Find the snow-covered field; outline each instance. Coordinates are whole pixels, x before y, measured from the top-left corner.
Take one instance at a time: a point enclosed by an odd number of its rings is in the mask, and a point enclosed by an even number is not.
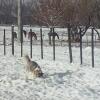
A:
[[[69,51],[68,47],[64,47],[58,46],[56,48],[56,61],[52,61],[52,50],[53,50],[52,46],[45,46],[44,49],[44,58],[42,61],[40,55],[40,46],[33,45],[33,56],[32,60],[36,61],[41,67],[44,73],[44,78],[32,78],[30,75],[28,81],[25,80],[25,71],[24,66],[23,57],[20,57],[20,44],[16,43],[15,44],[15,54],[13,57],[11,54],[11,45],[7,47],[7,53],[5,57],[3,54],[3,45],[0,45],[0,100],[100,100],[100,54],[100,50],[99,48],[95,48],[95,68],[91,68],[91,48],[89,47],[83,48],[83,65],[80,65],[79,48],[77,48],[73,47],[73,62],[71,65],[69,62]],[[24,50],[23,54],[30,54],[30,48],[28,44],[24,44]]]

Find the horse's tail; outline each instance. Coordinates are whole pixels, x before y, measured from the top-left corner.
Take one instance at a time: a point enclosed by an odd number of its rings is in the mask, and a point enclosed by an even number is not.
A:
[[[35,37],[36,41],[37,39],[37,34]]]
[[[27,33],[24,29],[23,32],[26,38]]]
[[[37,36],[35,32],[34,33],[34,37],[37,41]]]

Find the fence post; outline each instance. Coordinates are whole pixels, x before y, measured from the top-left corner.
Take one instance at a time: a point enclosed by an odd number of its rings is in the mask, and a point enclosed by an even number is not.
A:
[[[4,37],[3,41],[4,45],[4,55],[6,55],[6,44],[5,33],[5,28],[4,31]]]
[[[82,54],[82,39],[81,28],[80,29],[80,63],[82,64],[83,63]]]
[[[92,52],[92,66],[94,69],[94,28],[92,28],[92,33],[91,38],[92,42],[91,40],[92,44],[91,42],[92,46],[91,44]]]
[[[12,24],[12,55],[14,55],[14,26]]]
[[[32,29],[30,29],[30,35],[31,33],[30,42],[30,56],[32,59]]]
[[[53,36],[53,59],[55,62],[55,38],[54,31],[54,27],[52,28]]]
[[[23,55],[23,26],[21,29],[21,58]]]
[[[69,24],[68,26],[68,40],[69,50],[70,62],[71,64],[73,60],[72,57],[72,53],[71,40],[71,28]]]
[[[40,32],[41,40],[41,59],[43,59],[43,41],[42,32],[42,28],[40,28]]]

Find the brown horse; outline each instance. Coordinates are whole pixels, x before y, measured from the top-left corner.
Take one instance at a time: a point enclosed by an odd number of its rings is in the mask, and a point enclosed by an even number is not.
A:
[[[56,35],[59,40],[59,35],[55,32],[49,32],[48,35],[50,37],[54,37],[52,36],[56,37]]]
[[[24,30],[23,29],[23,33],[25,37],[28,35],[28,38],[29,40],[32,34],[32,39],[34,37],[37,41],[37,36],[35,32],[34,31],[33,33],[31,28],[29,33],[28,33]]]
[[[58,38],[59,40],[59,35],[55,32],[50,31],[48,34],[49,40],[49,45],[51,45],[51,37],[53,37],[53,36]]]
[[[32,35],[32,39],[34,37],[37,41],[37,36],[35,32],[30,31],[28,34],[28,38],[29,40]]]

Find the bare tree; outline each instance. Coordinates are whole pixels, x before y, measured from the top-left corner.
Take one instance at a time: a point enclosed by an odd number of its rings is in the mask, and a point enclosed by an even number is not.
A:
[[[2,18],[1,16],[0,18],[3,22],[3,23],[7,24],[12,22],[12,21],[16,19],[16,17],[14,13],[16,1],[14,0],[1,0],[0,3],[1,14]]]
[[[35,19],[38,23],[43,24],[47,26],[56,26],[60,24],[60,20],[58,19],[61,19],[63,11],[62,9],[62,5],[63,7],[62,2],[64,0],[40,0],[36,1],[34,6],[33,9],[33,19]]]

